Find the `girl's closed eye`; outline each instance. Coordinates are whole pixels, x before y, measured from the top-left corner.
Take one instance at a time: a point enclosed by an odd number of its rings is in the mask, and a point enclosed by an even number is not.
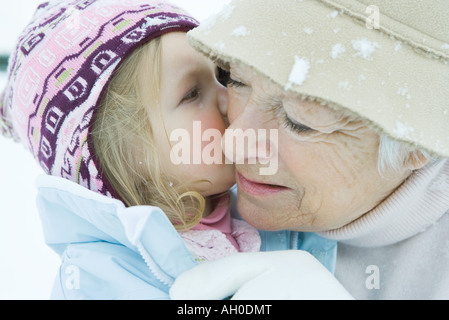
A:
[[[188,91],[184,96],[180,102],[180,105],[183,104],[195,101],[200,96],[201,92],[200,88],[196,87],[194,87]]]

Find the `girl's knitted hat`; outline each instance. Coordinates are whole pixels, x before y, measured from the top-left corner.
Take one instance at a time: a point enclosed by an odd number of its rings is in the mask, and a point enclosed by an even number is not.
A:
[[[39,6],[31,22],[24,30],[10,59],[8,70],[9,82],[0,97],[0,127],[3,134],[21,141],[31,152],[47,174],[58,176],[71,180],[93,191],[112,197],[118,198],[105,177],[95,156],[89,133],[103,92],[118,66],[137,47],[160,35],[175,31],[188,31],[198,26],[198,22],[185,12],[173,5],[158,1],[144,0],[72,0],[70,1],[51,1],[43,3]]]

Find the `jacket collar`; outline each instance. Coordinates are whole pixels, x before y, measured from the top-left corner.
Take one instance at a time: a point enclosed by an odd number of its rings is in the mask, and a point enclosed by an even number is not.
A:
[[[170,278],[175,278],[182,272],[196,265],[196,263],[184,244],[178,233],[160,208],[148,206],[139,206],[127,208],[121,201],[110,198],[94,192],[66,179],[45,175],[37,178],[38,195],[37,200],[38,208],[41,218],[46,242],[57,254],[62,254],[69,243],[83,243],[106,242],[123,245],[140,254],[146,263],[163,272]]]

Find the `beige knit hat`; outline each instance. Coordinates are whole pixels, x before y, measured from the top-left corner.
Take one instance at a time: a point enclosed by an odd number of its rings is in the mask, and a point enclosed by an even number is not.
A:
[[[287,90],[324,101],[333,107],[349,110],[365,118],[378,129],[393,137],[444,157],[449,157],[449,2],[445,0],[275,0],[235,0],[220,13],[189,33],[191,45],[226,67],[231,61],[238,61],[251,67]]]

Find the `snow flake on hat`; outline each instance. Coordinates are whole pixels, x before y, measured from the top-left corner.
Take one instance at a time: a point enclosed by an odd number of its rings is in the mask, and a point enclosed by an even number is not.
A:
[[[404,86],[403,87],[399,87],[397,91],[397,93],[398,95],[406,97],[409,100],[411,100],[411,94],[409,92],[408,84],[404,84]]]
[[[309,27],[304,27],[303,31],[307,34],[310,35],[313,33],[313,29]]]
[[[224,40],[221,40],[217,42],[214,45],[214,47],[219,51],[224,51],[226,48],[226,46],[224,42],[222,41]]]
[[[346,48],[343,44],[339,43],[338,43],[333,46],[330,54],[333,59],[335,59],[339,58],[346,52]]]
[[[299,58],[298,56],[295,56],[295,63],[290,74],[287,85],[286,85],[285,89],[288,90],[294,85],[302,85],[305,80],[306,80],[308,73],[310,69],[310,63],[307,59],[303,58]]]
[[[393,134],[399,138],[410,138],[411,134],[416,130],[414,128],[400,121],[396,120],[396,126],[393,132]]]
[[[232,35],[238,37],[242,37],[250,35],[250,33],[248,29],[244,26],[241,26],[236,28],[232,31]]]
[[[365,59],[369,60],[373,60],[372,56],[376,49],[380,48],[380,45],[376,42],[369,41],[368,39],[364,38],[359,38],[361,39],[352,40],[351,42],[353,47],[356,52],[357,53],[353,56],[359,56]]]
[[[339,12],[336,10],[332,11],[331,13],[326,16],[329,18],[336,18],[338,16]]]
[[[402,46],[402,43],[400,41],[396,41],[394,44],[394,49],[396,53],[398,51],[401,50]]]

